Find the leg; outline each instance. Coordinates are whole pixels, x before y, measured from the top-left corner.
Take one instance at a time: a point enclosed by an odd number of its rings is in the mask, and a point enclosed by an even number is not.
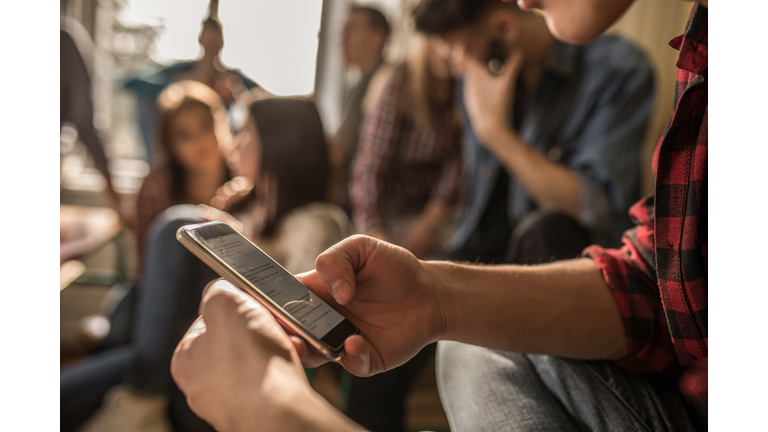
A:
[[[203,288],[210,281],[218,277],[215,272],[204,264],[177,241],[175,235],[178,228],[186,224],[200,222],[195,213],[194,206],[176,206],[164,211],[153,224],[147,243],[145,269],[139,295],[135,332],[137,355],[132,371],[131,385],[133,389],[146,394],[169,394],[174,386],[169,370],[171,357],[178,342],[197,316]]]
[[[130,387],[144,395],[164,394],[169,397],[171,421],[177,429],[212,431],[211,427],[196,416],[188,407],[185,399],[174,383],[170,374],[170,360],[178,342],[198,315],[198,308],[205,285],[219,276],[203,263],[176,240],[176,230],[183,225],[200,222],[193,206],[175,206],[167,210],[153,223],[145,254],[146,259],[134,333],[136,340],[136,359],[131,370]]]
[[[587,425],[590,430],[599,431],[626,430],[651,431],[696,431],[696,419],[677,390],[668,385],[626,372],[612,362],[602,361],[580,361],[542,355],[526,355],[544,384],[562,403],[565,408],[579,423]]]
[[[110,388],[124,382],[135,353],[131,346],[124,346],[99,353],[62,369],[60,375],[60,425],[61,431],[73,431],[83,423],[101,406],[103,398]]]
[[[141,287],[138,292],[137,316],[135,320],[133,355],[129,370],[128,385],[117,386],[105,393],[103,405],[81,429],[85,432],[92,432],[104,430],[125,431],[170,432],[173,425],[186,431],[213,431],[211,427],[195,416],[187,406],[170,375],[170,362],[174,349],[186,330],[198,315],[198,307],[204,286],[217,275],[179,243],[175,237],[176,230],[183,225],[200,221],[196,215],[194,206],[176,206],[168,209],[153,222],[145,252],[146,259]]]
[[[440,341],[437,349],[436,370],[439,394],[452,431],[583,431],[587,430],[576,425],[564,407],[539,379],[533,367],[524,355],[495,351],[451,341]]]
[[[413,381],[435,352],[435,344],[430,344],[409,361],[397,368],[368,378],[352,377],[347,414],[350,418],[364,427],[374,432],[379,431],[403,431],[405,424],[405,400]]]
[[[542,211],[537,211],[527,216],[518,223],[513,231],[507,251],[505,262],[520,264],[536,264],[558,260],[576,258],[582,250],[593,243],[591,236],[588,230],[571,217],[561,213]]]
[[[627,373],[610,362],[587,362],[540,355],[529,355],[491,350],[455,342],[439,342],[437,357],[437,372],[440,395],[447,412],[452,430],[560,431],[695,431],[690,415],[678,392],[654,381]]]

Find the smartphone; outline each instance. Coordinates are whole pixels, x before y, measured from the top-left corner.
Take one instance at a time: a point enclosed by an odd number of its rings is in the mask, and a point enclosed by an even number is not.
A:
[[[491,41],[489,48],[487,65],[489,72],[495,75],[499,75],[503,73],[506,59],[508,54],[506,46],[504,44],[501,40],[495,39]]]
[[[344,353],[344,341],[351,335],[359,333],[359,329],[249,240],[227,224],[219,221],[182,226],[177,232],[177,239],[189,250],[228,281],[253,297],[262,304],[287,328],[296,335],[301,337],[313,348],[332,361],[340,360]]]

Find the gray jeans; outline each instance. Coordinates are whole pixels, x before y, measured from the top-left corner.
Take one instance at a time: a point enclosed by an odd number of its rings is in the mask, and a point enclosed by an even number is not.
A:
[[[439,393],[453,432],[473,431],[683,431],[706,430],[706,418],[692,418],[684,400],[676,390],[654,381],[627,373],[611,362],[597,361],[578,361],[543,355],[534,355],[497,351],[451,341],[438,342],[436,365]]]

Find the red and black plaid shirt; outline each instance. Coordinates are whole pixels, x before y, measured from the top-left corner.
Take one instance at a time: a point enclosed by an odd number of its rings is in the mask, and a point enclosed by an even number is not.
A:
[[[708,39],[707,8],[695,3],[684,34],[672,40],[669,45],[679,50],[675,109],[669,127],[657,147],[653,162],[656,175],[655,194],[643,199],[630,208],[630,215],[637,225],[624,234],[623,246],[619,251],[592,246],[583,253],[595,260],[613,294],[622,316],[628,343],[628,356],[616,362],[631,372],[676,380],[687,366],[705,364],[708,358],[707,295],[708,288],[707,237],[707,149],[708,111],[707,70]]]
[[[432,200],[450,204],[457,198],[461,179],[461,149],[454,103],[432,103],[430,115],[430,128],[418,127],[408,112],[406,90],[406,73],[404,67],[398,67],[388,81],[374,107],[364,120],[360,141],[352,168],[350,192],[356,222],[361,230],[368,233],[385,228],[384,209],[387,199],[404,199],[416,202]]]

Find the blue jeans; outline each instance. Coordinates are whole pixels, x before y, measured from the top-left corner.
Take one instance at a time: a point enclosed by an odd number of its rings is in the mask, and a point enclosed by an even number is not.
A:
[[[214,430],[191,412],[170,374],[170,360],[176,346],[185,332],[197,317],[202,291],[208,282],[218,277],[216,273],[183,247],[175,238],[176,230],[183,225],[199,222],[194,206],[183,205],[169,208],[154,221],[147,240],[142,286],[138,293],[138,304],[133,333],[133,341],[130,345],[106,350],[62,369],[60,379],[61,407],[61,430],[73,430],[83,422],[100,406],[104,394],[115,385],[127,383],[136,391],[150,395],[164,394],[170,398],[169,414],[175,429],[190,431],[210,431]]]
[[[579,361],[543,355],[522,354],[492,350],[451,341],[438,342],[436,366],[439,393],[453,432],[474,431],[681,431],[706,430],[706,419],[694,414],[676,390],[661,383],[625,372],[612,362],[600,361]]]

